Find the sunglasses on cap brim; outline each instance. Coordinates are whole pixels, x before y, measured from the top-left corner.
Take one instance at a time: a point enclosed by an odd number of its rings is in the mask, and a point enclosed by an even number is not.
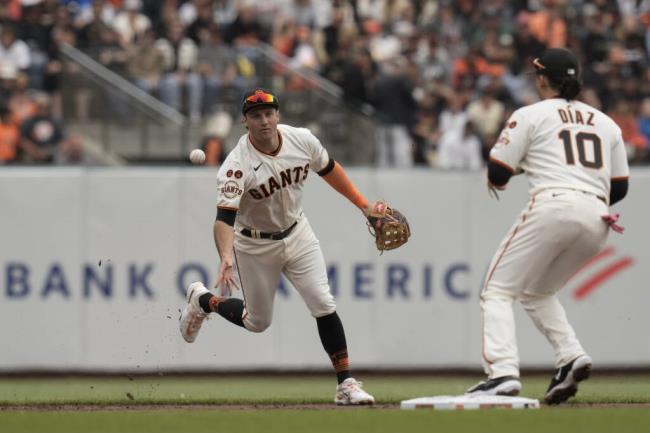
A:
[[[275,102],[275,98],[272,94],[261,91],[257,91],[252,95],[248,96],[245,100],[247,104],[267,103],[271,103]]]

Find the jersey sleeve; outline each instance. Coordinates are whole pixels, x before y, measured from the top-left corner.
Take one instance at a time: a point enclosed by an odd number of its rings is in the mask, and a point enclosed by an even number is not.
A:
[[[490,152],[490,160],[495,163],[504,167],[513,174],[519,166],[527,151],[530,142],[531,128],[531,124],[521,110],[517,110],[511,116],[502,130],[496,143]]]
[[[241,199],[245,191],[245,187],[247,176],[246,172],[240,162],[229,156],[220,168],[217,175],[217,208],[238,211]]]
[[[314,172],[318,172],[322,170],[326,167],[329,162],[329,156],[327,150],[323,146],[316,136],[313,135],[310,131],[306,130],[306,139],[309,151],[311,156],[310,167]]]
[[[629,177],[629,168],[625,146],[620,129],[617,129],[616,138],[613,146],[611,150],[611,179],[621,179]]]

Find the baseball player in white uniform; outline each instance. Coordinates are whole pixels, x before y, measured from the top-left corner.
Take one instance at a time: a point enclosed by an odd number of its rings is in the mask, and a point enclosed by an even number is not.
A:
[[[578,340],[556,295],[568,279],[590,258],[602,249],[607,239],[609,229],[622,230],[615,224],[618,215],[609,215],[609,207],[627,194],[629,170],[620,128],[607,116],[598,110],[575,99],[581,88],[578,62],[570,51],[563,49],[548,49],[534,62],[536,86],[543,101],[519,109],[512,114],[490,154],[488,169],[488,187],[503,190],[511,176],[524,171],[530,184],[530,200],[498,248],[491,262],[480,299],[482,314],[483,358],[488,379],[467,390],[467,394],[517,395],[521,389],[512,302],[519,301],[536,326],[545,336],[555,351],[555,364],[557,371],[545,395],[546,404],[560,404],[576,394],[578,382],[588,378],[593,363]]]
[[[241,137],[237,145],[230,153],[218,172],[218,209],[214,229],[214,238],[221,260],[216,287],[221,289],[220,295],[213,294],[200,282],[192,283],[187,290],[187,304],[180,318],[180,332],[187,342],[194,342],[204,319],[211,313],[217,313],[229,321],[252,332],[263,332],[271,324],[275,294],[281,272],[290,281],[302,297],[316,322],[321,341],[333,364],[338,380],[334,402],[343,405],[372,404],[374,400],[351,375],[345,335],[328,282],[325,262],[319,243],[302,209],[302,193],[306,178],[311,171],[317,173],[364,212],[369,210],[369,203],[351,182],[340,165],[329,157],[327,151],[308,129],[279,124],[279,104],[276,95],[263,89],[255,89],[245,95],[242,108],[243,121],[249,132]],[[244,300],[229,296],[233,288],[241,288]]]

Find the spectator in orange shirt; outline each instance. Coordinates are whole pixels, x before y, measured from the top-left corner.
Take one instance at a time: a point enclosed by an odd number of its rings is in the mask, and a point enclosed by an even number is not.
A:
[[[224,161],[225,157],[222,140],[218,137],[214,135],[210,135],[203,138],[201,144],[201,148],[205,150],[206,158],[205,165],[214,166],[218,166]]]
[[[224,148],[224,144],[226,139],[230,133],[233,122],[231,115],[224,111],[219,111],[206,118],[205,128],[203,132],[203,137],[201,143],[201,148],[205,151],[206,157],[205,165],[214,166],[220,165],[225,159],[228,152]]]
[[[8,108],[11,113],[13,123],[20,126],[24,120],[36,115],[38,108],[36,103],[33,99],[33,95],[30,94],[29,84],[27,75],[20,73],[16,78],[14,86],[14,90],[8,102]]]
[[[547,48],[556,48],[565,47],[567,43],[567,28],[566,23],[563,18],[563,5],[555,0],[546,0],[544,3],[546,8],[533,14],[529,18],[528,24],[531,33],[538,41],[546,45]]]
[[[21,19],[22,9],[21,0],[5,0],[0,3],[0,16],[3,22],[10,21],[17,21]]]
[[[288,57],[293,57],[297,43],[297,28],[293,20],[286,18],[284,20],[277,22],[274,32],[271,43],[276,50]]]
[[[452,75],[452,84],[455,90],[470,90],[477,87],[477,80],[484,75],[489,75],[494,77],[498,77],[503,75],[505,71],[503,65],[490,63],[481,55],[481,51],[479,47],[471,47],[466,56],[459,58],[454,61]]]
[[[12,122],[10,110],[5,106],[0,106],[0,165],[10,163],[15,160],[17,155],[18,145],[20,138],[20,132],[16,124]]]

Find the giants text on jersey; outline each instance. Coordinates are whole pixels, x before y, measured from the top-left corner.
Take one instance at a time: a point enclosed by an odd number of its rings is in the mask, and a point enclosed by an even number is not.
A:
[[[237,210],[237,224],[243,228],[259,230],[263,232],[280,232],[291,226],[302,214],[302,188],[310,170],[317,172],[323,169],[329,161],[328,153],[318,140],[308,129],[291,127],[287,125],[278,125],[281,143],[279,149],[272,155],[258,150],[250,140],[248,134],[242,136],[237,145],[229,154],[218,173],[218,207]]]

